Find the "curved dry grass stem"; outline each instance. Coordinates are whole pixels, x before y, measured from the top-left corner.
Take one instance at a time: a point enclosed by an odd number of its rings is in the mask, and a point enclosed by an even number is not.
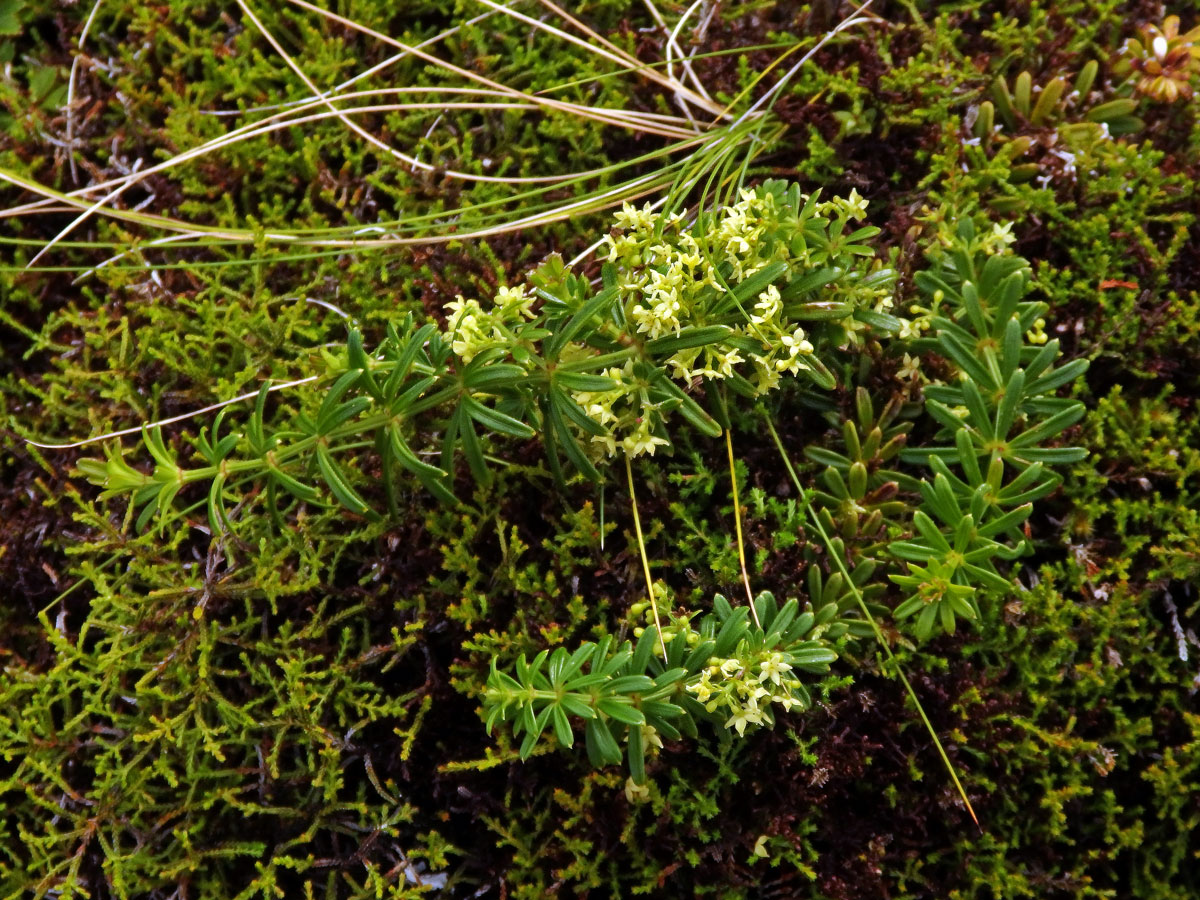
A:
[[[328,10],[324,10],[305,0],[286,0],[289,4],[302,8],[402,50],[449,73],[492,89],[535,102],[555,111],[568,112],[582,118],[592,119],[607,124],[622,124],[628,120],[620,119],[620,112],[595,108],[519,91],[478,73],[458,66],[424,51],[418,46],[410,45]],[[532,20],[539,26],[596,52],[595,48],[543,23]],[[695,131],[680,127],[672,136],[683,137],[695,135]],[[507,12],[523,19],[529,19],[496,4],[492,4],[498,12]]]
[[[333,116],[376,149],[417,170],[440,173],[460,180],[509,184],[556,183],[596,175],[602,170],[531,177],[491,176],[453,170],[443,170],[386,144],[354,121],[350,116],[367,112],[395,111],[418,106],[372,107],[344,110],[334,103],[348,99],[319,89],[244,0],[237,0],[244,14],[312,95],[293,108],[269,117],[267,121],[247,125],[149,168],[71,192],[67,197],[93,197],[100,190],[108,191],[95,199],[74,204],[79,214],[33,256],[26,266],[33,267],[43,256],[96,213],[115,214],[114,202],[127,190],[156,173],[237,142],[295,125]],[[459,29],[459,25],[416,46],[402,43],[336,14],[300,0],[288,0],[296,5],[392,44],[402,50],[390,60],[413,55],[452,74],[484,85],[488,93],[517,100],[509,108],[524,109],[539,107],[548,111],[559,111],[611,125],[681,141],[693,141],[699,132],[695,123],[658,113],[593,108],[519,91],[442,60],[422,49]],[[629,56],[561,10],[562,17],[611,49],[599,48],[552,26],[547,26],[488,0],[493,9],[488,15],[510,14],[608,59],[661,82],[668,79]],[[10,216],[45,210],[64,196],[50,193],[1,171],[2,179],[42,194],[42,199],[1,213]],[[193,233],[230,235],[228,230],[216,231],[163,219],[157,225]],[[315,106],[326,106],[325,114],[294,116]],[[140,224],[153,225],[150,219],[142,218]],[[276,232],[271,239],[288,239]],[[473,108],[501,108],[481,105]],[[567,216],[576,210],[565,209]]]
[[[79,179],[75,155],[75,140],[74,136],[75,120],[75,92],[80,61],[83,57],[83,48],[94,20],[104,0],[96,0],[80,33],[68,78],[65,106],[65,124],[67,153],[72,182],[77,183]]]
[[[235,142],[257,136],[259,127],[281,116],[287,116],[289,108],[296,107],[307,109],[321,104],[321,94],[270,107],[225,111],[206,111],[210,115],[243,115],[249,112],[267,111],[271,109],[283,109],[279,114],[241,126],[228,134],[212,139],[199,147],[184,152],[159,165],[113,179],[82,187],[70,192],[68,196],[85,196],[96,191],[110,189],[131,179],[139,180],[205,153]],[[466,27],[496,15],[496,11],[488,11],[425,40],[414,46],[420,49],[436,44]],[[333,97],[346,87],[410,55],[405,49],[328,92],[328,96]],[[430,88],[415,87],[390,89],[401,92],[407,90],[428,92],[443,91],[449,93],[468,92],[474,89],[450,87]],[[50,201],[44,200],[0,211],[0,217],[37,209]],[[501,96],[511,96],[511,91],[495,92]]]
[[[732,109],[798,48],[786,51],[725,107],[713,102],[686,60],[683,78],[676,77],[675,59],[685,59],[677,37],[706,0],[694,0],[666,36],[665,71],[640,61],[550,0],[537,1],[566,25],[562,29],[492,0],[479,0],[490,8],[483,13],[416,44],[408,44],[304,0],[288,0],[288,4],[397,48],[397,54],[326,91],[320,90],[259,19],[247,0],[238,0],[243,12],[305,86],[310,96],[281,106],[276,112],[147,167],[64,193],[16,173],[0,170],[0,179],[36,195],[38,199],[0,211],[0,218],[73,211],[76,218],[33,256],[25,268],[32,267],[90,217],[101,215],[153,233],[90,268],[82,269],[81,278],[143,249],[269,242],[331,251],[423,244],[488,237],[595,212],[672,187],[672,197],[679,197],[680,187],[699,183],[694,172],[724,158],[732,148],[757,145],[752,125],[798,68],[838,33],[865,20],[870,0],[828,33],[759,100],[734,120]],[[283,227],[260,229],[209,226],[134,209],[122,209],[117,202],[125,192],[154,175],[224,149],[280,130],[332,118],[337,120],[377,150],[414,169],[464,180],[530,188],[509,197],[470,204],[439,214],[410,215],[394,222],[363,226],[338,226],[308,231]],[[559,113],[667,139],[665,146],[634,160],[579,172],[513,176],[488,175],[442,169],[387,144],[354,121],[360,115],[447,109]],[[582,49],[617,69],[602,76],[637,76],[670,90],[687,118],[658,112],[594,107],[516,89],[437,57],[430,49],[467,25],[498,15],[507,16]],[[406,57],[414,57],[469,85],[403,86],[348,92],[347,88]],[[650,164],[688,151],[692,154],[651,174],[626,178],[614,187],[591,190],[565,202],[549,200],[545,191],[556,185],[582,188],[585,182]],[[444,104],[417,98],[421,95],[462,97]],[[361,103],[389,96],[414,98],[411,102]],[[473,227],[462,228],[456,220],[468,213],[478,216]],[[667,25],[651,0],[645,2],[664,31]],[[689,106],[712,116],[711,122],[698,122]],[[104,248],[109,244],[77,241],[74,246]],[[703,30],[714,12],[711,6],[698,26]]]
[[[644,0],[645,6],[658,26],[666,35],[671,34],[665,22],[652,0]],[[685,98],[676,93],[674,99],[677,105],[693,126],[698,127],[695,119]],[[671,44],[668,38],[668,44],[666,48],[665,58],[669,78],[673,75],[672,69],[673,61],[671,54]]]
[[[606,191],[596,193],[559,206],[548,212],[538,213],[509,221],[502,225],[461,232],[406,237],[395,235],[374,239],[357,236],[379,229],[375,226],[353,229],[340,229],[337,233],[353,235],[345,238],[308,238],[280,229],[261,231],[201,226],[167,217],[135,211],[107,208],[103,213],[111,218],[161,230],[179,232],[177,237],[200,238],[242,243],[263,239],[302,246],[367,249],[388,246],[419,245],[486,237],[562,220],[589,209],[598,210],[623,200],[636,199],[663,185],[663,178],[656,172],[631,180]],[[62,204],[73,210],[99,208],[97,204],[89,204],[13,173],[0,170],[0,179]],[[147,242],[144,246],[151,246],[154,242]]]
[[[685,71],[696,86],[697,90],[707,99],[711,99],[692,67],[690,58],[684,55],[681,47],[678,43],[678,38],[684,24],[699,7],[709,0],[695,0],[681,16],[673,29],[668,33],[665,53],[668,62],[667,73],[669,78],[674,79],[672,50],[678,51],[681,57],[681,64]],[[722,110],[724,116],[730,115]],[[649,4],[653,0],[647,0]]]
[[[854,14],[845,19],[829,31],[785,73],[773,87],[749,107],[736,121],[741,122],[762,108],[764,104],[773,104],[784,87],[802,66],[835,37],[845,30],[868,21],[875,17],[866,14],[874,0],[866,0],[856,10]],[[786,55],[773,63],[773,66],[781,62]]]
[[[230,132],[148,168],[76,189],[61,195],[68,198],[82,198],[97,191],[108,190],[118,194],[151,176],[239,142],[338,115],[336,111],[297,116],[324,103],[320,100],[308,99],[289,109],[239,127]],[[478,88],[413,86],[384,88],[344,95],[334,98],[340,101],[392,94],[427,94],[474,95],[511,98],[511,93]],[[344,110],[346,114],[401,111],[408,109],[478,108],[531,110],[541,108],[533,102],[501,104],[480,102],[464,102],[413,104],[383,104]],[[65,206],[51,206],[58,194],[0,211],[0,218],[19,216],[34,212],[52,212],[73,211],[87,207],[87,201],[82,199],[77,204]],[[603,168],[543,176],[507,177],[496,180],[511,184],[557,183],[573,179],[597,176],[611,169]],[[36,191],[35,183],[19,180],[0,169],[0,179]],[[699,138],[689,133],[686,140],[669,147],[667,151],[682,150],[695,145]],[[650,120],[670,118],[662,114],[638,112],[632,115]]]
[[[672,71],[664,75],[652,67],[647,66],[594,31],[564,11],[550,0],[538,0],[542,5],[551,10],[621,59],[639,74],[667,88],[718,118],[727,117],[720,105],[713,102],[701,86],[698,91],[693,91],[674,77]],[[560,35],[570,39],[558,29],[553,30]],[[492,0],[480,0],[478,1],[492,5]]]
[[[69,449],[81,447],[107,440],[132,434],[138,434],[218,410],[236,403],[255,398],[261,393],[261,388],[224,401],[169,418],[158,420],[133,427],[110,432],[70,443],[45,443],[26,438],[26,442],[36,447],[44,449]],[[290,388],[316,381],[320,376],[315,375],[304,378],[269,386],[266,391],[271,392]]]
[[[407,52],[401,51],[357,74],[327,91],[325,95],[332,97],[337,97],[357,83],[381,72],[408,56]],[[278,111],[299,104],[320,99],[317,96],[265,106],[234,110],[201,110],[202,114],[216,116],[239,116],[250,113]],[[441,32],[415,45],[420,48],[434,45],[459,32],[464,28],[477,24],[498,14],[493,10],[489,10]]]

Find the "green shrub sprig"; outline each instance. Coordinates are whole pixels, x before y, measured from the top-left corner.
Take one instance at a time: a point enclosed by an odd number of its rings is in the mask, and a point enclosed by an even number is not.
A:
[[[900,321],[885,312],[894,273],[870,262],[873,228],[846,229],[866,208],[857,199],[823,202],[773,181],[717,212],[704,212],[686,229],[681,218],[627,208],[619,217],[598,291],[553,259],[531,274],[527,288],[501,288],[492,305],[461,298],[452,304],[446,328],[404,320],[369,357],[359,332],[352,329],[344,355],[326,358],[329,385],[319,408],[275,429],[266,422],[266,385],[243,432],[221,436],[222,418],[194,442],[206,466],[186,468],[154,428],[146,428],[146,445],[157,465],[149,475],[134,468],[111,446],[105,460],[82,460],[79,468],[111,495],[128,495],[141,510],[139,528],[170,508],[180,490],[192,483],[207,483],[210,521],[227,524],[228,490],[236,483],[265,483],[270,509],[282,520],[285,502],[322,503],[321,485],[356,515],[377,515],[356,485],[362,481],[339,458],[370,444],[378,452],[390,498],[402,470],[443,500],[454,500],[451,473],[460,452],[477,482],[489,481],[484,439],[541,437],[553,471],[562,479],[562,457],[588,478],[599,480],[598,460],[618,452],[637,457],[671,443],[667,425],[675,413],[702,433],[717,437],[722,427],[686,387],[718,382],[750,398],[777,388],[782,373],[794,374],[830,390],[836,379],[821,358],[838,346],[852,345],[864,327],[899,329]],[[436,463],[427,460],[431,448],[440,447]]]
[[[835,622],[837,605],[802,613],[795,598],[778,607],[772,593],[762,591],[755,600],[756,625],[751,623],[749,607],[734,608],[721,594],[714,597],[714,609],[695,626],[692,616],[681,617],[665,629],[666,660],[655,657],[656,630],[647,627],[636,641],[615,645],[610,636],[582,644],[572,654],[563,648],[539,653],[531,662],[520,656],[511,675],[493,665],[483,700],[489,734],[497,723],[512,719],[514,735],[521,736],[520,758],[529,758],[542,734],[551,728],[561,747],[574,746],[571,718],[584,720],[588,758],[597,767],[627,760],[634,784],[644,783],[646,746],[698,735],[697,722],[708,721],[744,733],[748,725],[774,725],[774,710],[809,709],[812,695],[797,673],[824,674],[837,657],[829,642],[846,633],[847,624]]]

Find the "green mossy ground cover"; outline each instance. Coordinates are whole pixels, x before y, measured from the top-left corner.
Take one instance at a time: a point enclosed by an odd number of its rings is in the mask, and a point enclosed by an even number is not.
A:
[[[980,824],[973,824],[904,689],[869,640],[848,648],[805,710],[739,739],[718,729],[650,753],[645,791],[627,791],[626,772],[544,744],[523,764],[507,731],[486,734],[480,705],[491,662],[624,633],[646,593],[625,483],[613,467],[602,490],[577,478],[559,488],[540,447],[514,442],[481,485],[460,461],[453,485],[464,506],[441,503],[413,481],[389,509],[365,451],[354,474],[380,519],[311,503],[275,522],[264,489],[247,488],[224,538],[205,516],[203,492],[182,495],[183,517],[137,529],[124,498],[103,499],[75,465],[97,449],[40,450],[24,440],[68,441],[178,415],[278,382],[322,374],[346,345],[346,314],[374,347],[407,315],[444,326],[456,295],[490,297],[557,251],[569,260],[610,230],[611,213],[594,210],[514,234],[414,246],[311,248],[270,240],[271,229],[369,229],[477,204],[449,224],[465,232],[527,207],[506,185],[449,178],[444,170],[516,177],[598,169],[653,152],[662,142],[561,113],[461,110],[363,113],[360,126],[436,169],[430,173],[380,152],[329,117],[231,146],[138,183],[116,205],[258,237],[171,249],[147,247],[148,230],[131,221],[94,216],[26,270],[25,266],[75,215],[61,210],[0,219],[0,665],[0,895],[18,897],[421,897],[1181,898],[1200,895],[1200,237],[1200,118],[1191,92],[1168,100],[1121,69],[1125,42],[1175,12],[1185,31],[1200,22],[1194,3],[880,3],[799,69],[772,109],[778,132],[748,166],[748,184],[780,177],[827,196],[864,195],[879,257],[898,270],[896,309],[923,303],[917,276],[962,221],[1010,227],[1063,358],[1091,363],[1068,391],[1089,413],[1057,442],[1088,449],[1023,526],[1034,551],[1006,568],[1013,590],[980,603],[980,619],[923,643],[890,618],[883,630],[960,776]],[[182,3],[89,5],[0,1],[0,171],[65,192],[165,160],[233,128],[220,111],[252,110],[305,97],[309,91],[241,7]],[[677,603],[693,609],[739,587],[735,521],[722,442],[695,435],[635,467],[648,555]],[[673,115],[672,97],[520,19],[497,15],[465,25],[440,45],[445,59],[506,84],[592,104]],[[340,3],[343,24],[283,5],[252,10],[315,84],[327,89],[389,60],[396,49],[348,22],[415,44],[488,11],[482,4]],[[808,600],[813,569],[833,572],[759,417],[732,412],[750,574],[757,587]],[[806,49],[852,11],[837,4],[727,3],[680,33],[714,99],[742,110],[770,85],[755,78],[790,46]],[[665,36],[645,7],[599,0],[570,11],[646,63],[663,60]],[[845,448],[804,391],[790,388],[770,400],[784,442]],[[419,58],[404,57],[371,83],[445,88],[457,82]],[[276,424],[321,405],[321,385],[272,394],[263,415]],[[167,444],[185,456],[210,415],[164,428]],[[852,418],[856,398],[843,371],[824,411]],[[879,353],[869,387],[885,385],[902,363]],[[37,198],[10,183],[0,195],[6,210]],[[125,440],[131,464],[147,462],[136,435]],[[72,61],[79,56],[70,118],[64,114]],[[664,161],[650,158],[619,176],[650,174]],[[814,481],[825,466],[798,458],[802,476]],[[568,184],[547,200],[567,201],[584,187]],[[1059,78],[1062,100],[1037,107]],[[658,3],[670,25],[685,7]],[[1091,86],[1069,95],[1093,62]],[[607,170],[588,189],[619,183]]]

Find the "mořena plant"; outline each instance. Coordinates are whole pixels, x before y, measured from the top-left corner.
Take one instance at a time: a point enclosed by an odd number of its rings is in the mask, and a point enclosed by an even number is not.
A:
[[[603,462],[621,455],[633,491],[632,459],[674,445],[670,425],[732,442],[726,413],[729,393],[757,404],[788,376],[800,377],[810,402],[840,430],[841,452],[817,442],[803,449],[811,462],[823,467],[823,490],[805,486],[784,456],[814,530],[825,546],[827,573],[810,553],[808,600],[778,603],[768,591],[753,597],[735,508],[748,606],[736,608],[721,596],[708,614],[666,612],[665,626],[634,508],[650,599],[649,616],[635,643],[609,639],[516,661],[512,676],[495,661],[484,699],[488,727],[511,720],[526,758],[545,733],[567,747],[575,738],[571,719],[583,721],[590,756],[595,764],[617,763],[624,754],[634,785],[643,780],[647,746],[695,734],[701,720],[742,733],[773,724],[775,713],[811,705],[811,693],[800,676],[826,672],[844,643],[874,634],[890,655],[871,610],[883,612],[895,594],[895,617],[912,620],[918,638],[978,616],[979,596],[1009,589],[994,562],[1015,560],[1028,546],[1019,529],[1032,503],[1058,484],[1047,465],[1079,459],[1079,450],[1042,446],[1079,418],[1083,408],[1052,394],[1081,373],[1083,362],[1056,368],[1057,342],[1042,343],[1041,305],[1025,300],[1029,274],[1023,262],[1007,254],[1003,232],[977,234],[967,221],[918,280],[928,305],[901,319],[890,312],[893,274],[874,263],[871,228],[847,229],[865,205],[854,195],[824,202],[776,182],[685,217],[681,201],[699,189],[707,196],[741,183],[749,156],[771,142],[768,111],[787,75],[762,100],[726,106],[714,102],[669,38],[665,72],[643,64],[547,0],[540,1],[563,27],[490,2],[484,16],[505,14],[665,89],[681,103],[681,116],[587,107],[510,88],[433,55],[429,49],[455,30],[411,46],[301,1],[292,4],[397,49],[391,61],[322,91],[243,0],[243,13],[311,95],[142,172],[61,193],[15,173],[0,176],[43,199],[7,211],[8,216],[76,211],[79,215],[31,263],[95,213],[144,229],[150,237],[140,250],[267,241],[298,245],[305,253],[488,236],[663,192],[667,215],[627,205],[601,244],[602,282],[597,287],[554,259],[489,301],[459,298],[445,329],[408,318],[369,354],[353,330],[343,354],[326,353],[321,407],[278,428],[267,422],[267,384],[243,430],[222,434],[226,411],[193,440],[203,466],[186,467],[154,423],[141,429],[156,466],[149,474],[129,465],[115,446],[79,468],[109,494],[128,496],[140,527],[174,518],[174,500],[191,485],[206,485],[209,524],[235,528],[230,510],[263,485],[266,506],[282,527],[304,505],[326,503],[326,491],[354,514],[378,517],[354,461],[365,449],[378,455],[388,504],[412,481],[448,503],[460,453],[475,480],[486,483],[492,454],[505,441],[540,439],[551,470],[561,483],[574,471],[593,481],[604,480]],[[122,194],[151,176],[232,144],[331,117],[375,149],[412,168],[518,188],[506,201],[318,232],[216,228],[117,207]],[[586,173],[513,176],[451,171],[389,146],[353,121],[369,112],[505,109],[565,113],[668,139],[672,143],[635,160]],[[406,55],[429,63],[452,83],[350,90]],[[863,384],[880,363],[904,358],[889,396],[874,398]],[[922,403],[937,428],[920,446],[906,446]],[[854,418],[811,391],[854,390]],[[582,188],[588,182],[652,166],[615,187]],[[935,354],[940,380],[924,376],[919,359]],[[582,190],[572,201],[549,200],[551,190]],[[129,248],[97,244],[119,262]],[[847,19],[816,46],[864,19]],[[932,469],[932,479],[890,465]]]
[[[110,444],[105,459],[83,459],[78,467],[109,496],[127,496],[139,527],[172,518],[175,498],[192,485],[206,485],[209,522],[217,528],[237,528],[228,510],[261,486],[271,515],[283,526],[307,504],[339,503],[357,516],[376,517],[356,458],[376,454],[388,503],[415,482],[448,504],[457,502],[453,477],[460,454],[475,482],[488,483],[491,463],[507,442],[539,440],[556,479],[605,480],[606,462],[621,456],[632,495],[632,459],[672,450],[681,427],[710,438],[729,437],[731,396],[760,405],[791,375],[840,433],[839,450],[818,439],[803,451],[822,470],[822,489],[803,485],[770,421],[766,420],[827,556],[827,574],[810,554],[808,601],[757,594],[741,607],[717,595],[711,612],[662,610],[638,528],[648,590],[646,624],[630,642],[607,638],[504,665],[495,659],[483,699],[488,728],[510,721],[525,759],[546,734],[572,747],[575,720],[583,724],[590,759],[598,766],[628,760],[632,791],[644,780],[646,752],[666,739],[695,738],[702,721],[743,734],[813,702],[805,677],[825,673],[845,644],[874,634],[887,649],[874,617],[890,608],[921,639],[978,617],[980,598],[1008,593],[1012,584],[996,567],[1030,551],[1021,527],[1036,501],[1060,483],[1048,466],[1080,460],[1082,450],[1044,446],[1083,415],[1082,404],[1054,395],[1086,369],[1084,360],[1057,367],[1058,345],[1043,334],[1045,305],[1028,299],[1029,267],[1008,251],[1006,229],[980,232],[966,219],[915,280],[925,299],[902,318],[892,310],[894,273],[878,264],[869,243],[878,229],[851,227],[866,209],[858,195],[824,201],[780,182],[768,182],[719,210],[702,210],[693,220],[626,206],[603,241],[601,282],[594,286],[552,259],[489,301],[461,298],[451,305],[445,328],[406,319],[370,354],[353,330],[342,353],[325,353],[327,391],[319,407],[277,427],[266,420],[266,387],[244,429],[223,434],[224,413],[193,443],[203,465],[189,468],[151,426],[143,430],[155,468],[143,473]],[[821,396],[840,387],[854,396],[852,418]],[[883,371],[890,388],[875,396],[867,386]]]

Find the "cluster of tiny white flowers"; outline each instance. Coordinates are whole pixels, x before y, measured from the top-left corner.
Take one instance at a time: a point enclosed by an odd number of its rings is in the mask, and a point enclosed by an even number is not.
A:
[[[734,375],[734,367],[746,360],[738,348],[719,344],[703,348],[691,348],[679,351],[671,356],[667,361],[675,377],[684,380],[700,378],[724,379]]]
[[[458,295],[455,300],[447,304],[448,316],[448,330],[451,336],[451,349],[467,364],[481,352],[492,347],[509,345],[512,340],[511,327],[525,320],[533,319],[536,314],[533,308],[534,296],[527,288],[500,287],[489,309],[485,310],[479,301]]]
[[[785,321],[780,293],[777,287],[771,285],[759,295],[750,317],[752,327],[751,332],[765,342],[770,349],[767,353],[753,357],[755,368],[755,385],[760,392],[765,393],[779,386],[781,373],[796,375],[806,366],[804,358],[811,355],[814,349],[802,327]]]
[[[573,398],[581,407],[588,416],[601,425],[610,428],[618,423],[619,419],[614,408],[627,393],[623,383],[624,370],[616,368],[609,368],[603,374],[614,382],[614,387],[609,391],[587,392],[579,391],[573,392]]]
[[[602,239],[601,255],[609,261],[622,263],[623,277],[619,285],[637,331],[651,339],[678,332],[686,324],[693,324],[700,296],[706,288],[724,289],[718,269],[723,263],[729,265],[733,281],[740,282],[787,253],[785,247],[774,247],[766,253],[763,235],[777,212],[774,196],[743,189],[738,202],[721,210],[714,225],[706,231],[704,247],[693,233],[682,228],[683,218],[677,214],[667,216],[654,212],[648,204],[639,210],[627,202],[615,216],[617,232]]]
[[[689,224],[680,213],[660,214],[648,204],[638,208],[627,202],[615,216],[615,227],[601,242],[600,256],[614,265],[617,296],[625,320],[616,336],[621,344],[668,339],[690,329],[717,325],[728,329],[728,338],[655,356],[652,364],[693,391],[698,381],[740,378],[761,395],[778,387],[783,376],[824,370],[815,357],[814,339],[791,313],[779,286],[798,272],[828,265],[845,266],[843,247],[864,255],[862,248],[840,243],[846,221],[864,217],[867,202],[853,190],[848,197],[819,202],[805,197],[804,211],[798,214],[794,195],[781,205],[776,190],[742,190],[734,205],[701,214]],[[591,439],[595,454],[651,455],[667,443],[666,418],[678,404],[666,399],[645,368],[646,359],[631,359],[604,372],[612,387],[598,391],[568,391],[585,415],[605,429]],[[447,305],[447,338],[454,353],[464,365],[490,350],[508,353],[545,335],[532,288],[500,287],[491,302],[460,296]],[[882,283],[859,285],[860,272],[848,270],[820,296],[883,313],[894,303]],[[746,280],[777,263],[785,263],[778,284],[764,283],[754,298],[732,293]],[[558,363],[578,363],[595,354],[594,344],[572,340],[559,350]],[[850,316],[839,320],[839,329],[819,333],[836,335],[841,346],[860,343],[858,331],[867,327]],[[522,354],[517,362],[531,363],[537,351]]]
[[[920,357],[914,357],[907,353],[904,353],[901,365],[895,374],[896,378],[902,381],[910,381],[918,379],[921,373],[920,362]]]
[[[610,390],[593,392],[573,391],[571,396],[587,416],[606,428],[606,433],[592,436],[591,441],[610,456],[616,455],[618,448],[631,457],[654,454],[656,448],[670,443],[664,438],[654,433],[652,423],[638,397],[638,385],[633,373],[633,362],[629,361],[623,368],[610,368],[603,373],[614,383]]]
[[[913,305],[909,310],[914,314],[915,318],[911,319],[901,319],[902,325],[898,336],[902,339],[915,339],[920,337],[923,331],[928,330],[930,326],[929,318],[921,314],[919,306]]]
[[[746,652],[744,647],[742,652],[728,659],[711,659],[708,666],[686,684],[685,689],[711,713],[723,710],[730,715],[724,727],[736,729],[740,737],[747,727],[773,723],[772,707],[776,704],[785,712],[805,704],[800,693],[801,683],[792,673],[792,667],[783,653],[775,651]]]
[[[685,327],[710,325],[709,311],[722,305],[730,289],[777,261],[818,264],[820,253],[808,250],[801,228],[780,237],[781,210],[773,193],[741,190],[738,201],[686,227],[682,216],[657,214],[648,203],[639,209],[627,202],[615,216],[615,229],[601,241],[600,256],[618,267],[617,285],[627,320],[638,336],[648,341],[679,334]],[[744,376],[760,394],[776,389],[784,375],[796,375],[809,368],[814,346],[804,328],[788,316],[779,288],[770,283],[757,295],[747,321],[731,329],[731,339],[675,352],[663,361],[673,378],[686,382]],[[575,392],[574,398],[589,416],[612,433],[591,438],[598,448],[614,456],[619,449],[631,455],[651,454],[666,442],[661,436],[663,422],[659,411],[648,407],[629,366],[605,373],[614,380],[614,390],[595,393]],[[854,190],[849,195],[810,205],[813,214],[841,222],[864,218],[868,202]],[[873,306],[876,312],[888,312],[894,304],[887,289],[855,294],[856,301]],[[848,317],[840,323],[847,343],[857,344],[863,324]]]
[[[714,233],[715,242],[719,252],[732,268],[734,277],[739,281],[751,276],[764,267],[772,260],[764,257],[758,252],[767,224],[776,211],[773,195],[767,194],[759,197],[753,191],[743,190],[737,203],[725,209]]]
[[[670,267],[664,272],[653,269],[647,269],[647,277],[641,288],[643,300],[632,307],[630,316],[637,325],[637,331],[646,335],[648,339],[654,339],[670,333],[678,333],[682,327],[679,317],[683,307],[679,292],[686,287],[687,275],[681,266]]]
[[[917,339],[932,328],[932,321],[939,313],[939,309],[944,297],[944,293],[940,289],[933,292],[931,306],[927,307],[914,303],[907,308],[911,318],[899,318],[902,324],[898,336],[902,339]]]
[[[685,326],[703,324],[702,296],[725,290],[716,268],[727,262],[738,280],[762,268],[769,260],[755,258],[755,248],[764,228],[760,206],[773,206],[773,200],[763,204],[753,191],[743,191],[740,202],[722,211],[703,248],[694,233],[682,227],[682,216],[658,214],[648,204],[639,209],[626,202],[615,218],[617,228],[603,239],[600,256],[620,265],[619,288],[627,317],[639,336],[651,340],[679,333]],[[614,389],[602,392],[574,392],[573,397],[587,415],[608,429],[609,434],[592,437],[593,443],[608,454],[651,455],[668,441],[659,435],[660,416],[642,401],[631,364],[604,373],[614,381]],[[732,376],[745,359],[738,347],[720,343],[699,348],[685,348],[664,360],[673,377],[687,382],[699,378],[724,379]]]
[[[469,362],[481,351],[491,345],[490,337],[491,327],[487,323],[488,316],[475,299],[465,299],[461,294],[455,300],[447,304],[449,327],[451,334],[451,345],[454,352],[465,361]]]
[[[825,205],[831,206],[844,213],[849,220],[861,220],[865,218],[868,205],[868,201],[859,194],[856,189],[852,188],[850,193],[846,198],[836,197]]]

